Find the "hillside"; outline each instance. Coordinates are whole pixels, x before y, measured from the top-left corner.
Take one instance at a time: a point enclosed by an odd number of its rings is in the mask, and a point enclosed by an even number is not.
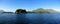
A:
[[[59,13],[59,12],[52,9],[46,9],[41,8],[34,10],[31,12],[40,13]]]

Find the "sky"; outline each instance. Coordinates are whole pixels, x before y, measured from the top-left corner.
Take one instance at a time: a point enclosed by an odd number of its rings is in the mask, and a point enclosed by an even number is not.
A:
[[[26,9],[27,11],[31,11],[39,8],[50,9],[54,9],[60,11],[60,0],[0,0],[0,10],[8,11],[15,12],[16,9]]]

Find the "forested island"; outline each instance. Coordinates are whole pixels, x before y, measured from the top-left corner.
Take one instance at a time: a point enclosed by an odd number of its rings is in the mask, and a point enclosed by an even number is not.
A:
[[[45,14],[56,13],[60,13],[60,12],[56,11],[52,9],[48,9],[38,8],[40,9],[36,9],[31,11],[27,11],[24,9],[18,9],[14,12],[6,12],[2,10],[2,13],[0,10],[0,13],[5,14],[13,14],[11,13],[20,14]]]

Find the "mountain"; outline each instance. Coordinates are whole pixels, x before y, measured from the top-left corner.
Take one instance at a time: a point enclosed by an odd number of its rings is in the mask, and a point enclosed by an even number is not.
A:
[[[60,12],[57,11],[53,9],[44,9],[50,12],[51,13],[60,13]]]
[[[34,10],[31,12],[40,13],[59,13],[59,12],[52,9],[46,9],[41,8]]]
[[[0,14],[6,11],[4,11],[4,10],[0,10]]]

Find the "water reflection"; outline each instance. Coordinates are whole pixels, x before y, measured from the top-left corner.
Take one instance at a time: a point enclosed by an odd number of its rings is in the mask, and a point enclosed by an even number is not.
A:
[[[28,19],[27,19],[25,14],[16,14],[16,23],[14,24],[28,24]]]

